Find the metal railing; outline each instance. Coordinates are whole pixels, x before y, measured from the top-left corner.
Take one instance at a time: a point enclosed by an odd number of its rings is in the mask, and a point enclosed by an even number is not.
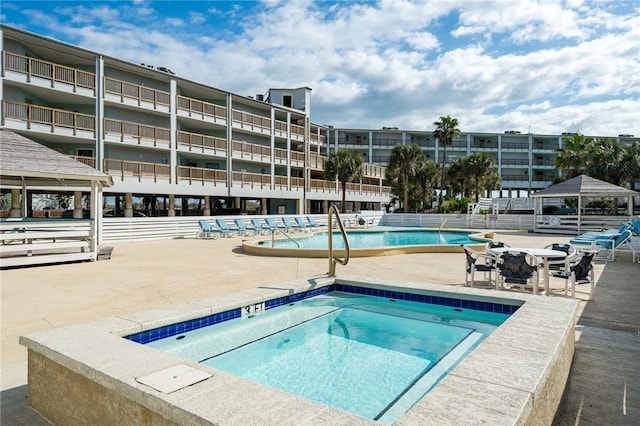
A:
[[[328,252],[329,270],[328,275],[332,277],[335,276],[336,263],[340,263],[343,267],[347,265],[350,257],[350,247],[348,238],[337,208],[335,205],[331,205],[328,214]],[[332,215],[335,215],[336,221],[340,230],[345,246],[345,255],[342,259],[333,255],[333,224]]]

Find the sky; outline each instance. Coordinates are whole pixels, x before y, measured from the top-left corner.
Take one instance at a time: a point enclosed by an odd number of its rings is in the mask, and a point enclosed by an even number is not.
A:
[[[279,0],[253,1],[48,1],[2,0],[0,14],[2,23],[128,61],[167,67],[183,78],[248,97],[266,93],[269,88],[311,87],[311,122],[343,128],[375,129],[394,126],[404,130],[434,131],[434,122],[447,115],[458,119],[460,131],[498,133],[508,130],[546,134],[573,132],[596,136],[640,135],[640,0],[554,1],[525,0],[345,1]]]

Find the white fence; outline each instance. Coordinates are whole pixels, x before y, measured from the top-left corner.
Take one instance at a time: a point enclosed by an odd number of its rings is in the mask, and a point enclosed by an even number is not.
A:
[[[386,226],[455,229],[496,229],[534,231],[534,215],[498,214],[475,215],[457,214],[402,214],[396,213],[383,215],[379,212],[364,212],[357,214],[341,214],[344,221],[354,224],[358,223],[357,217],[373,220],[366,223],[370,226],[382,225]],[[230,226],[234,226],[233,219],[242,218],[248,223],[250,218],[257,218],[263,221],[265,217],[270,217],[279,222],[282,216],[185,216],[182,217],[103,218],[103,243],[117,241],[133,241],[158,239],[195,238],[200,229],[198,221],[204,219],[212,222],[217,218],[223,218]],[[582,216],[580,231],[577,226],[577,216],[537,216],[536,232],[575,235],[590,230],[600,230],[610,228],[616,228],[622,223],[630,219],[626,216]],[[327,224],[327,214],[313,214],[315,221],[321,224]],[[284,215],[290,217],[307,215]]]

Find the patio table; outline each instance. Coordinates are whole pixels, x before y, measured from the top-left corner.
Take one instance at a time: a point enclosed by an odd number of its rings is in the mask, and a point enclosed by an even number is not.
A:
[[[489,253],[496,255],[502,254],[504,252],[524,252],[539,258],[543,260],[543,282],[545,295],[549,295],[549,263],[548,265],[549,258],[558,258],[567,259],[567,253],[558,250],[554,250],[537,248],[509,247],[490,248]]]

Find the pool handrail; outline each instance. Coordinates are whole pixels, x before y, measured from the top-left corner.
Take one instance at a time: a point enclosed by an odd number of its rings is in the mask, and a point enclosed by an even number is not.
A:
[[[328,250],[329,270],[328,275],[334,278],[335,274],[336,264],[339,263],[344,266],[347,265],[350,257],[350,247],[348,238],[337,208],[334,203],[329,207],[328,216]],[[333,256],[333,234],[332,230],[333,226],[332,214],[335,215],[337,223],[343,238],[345,246],[345,255],[343,259]]]

